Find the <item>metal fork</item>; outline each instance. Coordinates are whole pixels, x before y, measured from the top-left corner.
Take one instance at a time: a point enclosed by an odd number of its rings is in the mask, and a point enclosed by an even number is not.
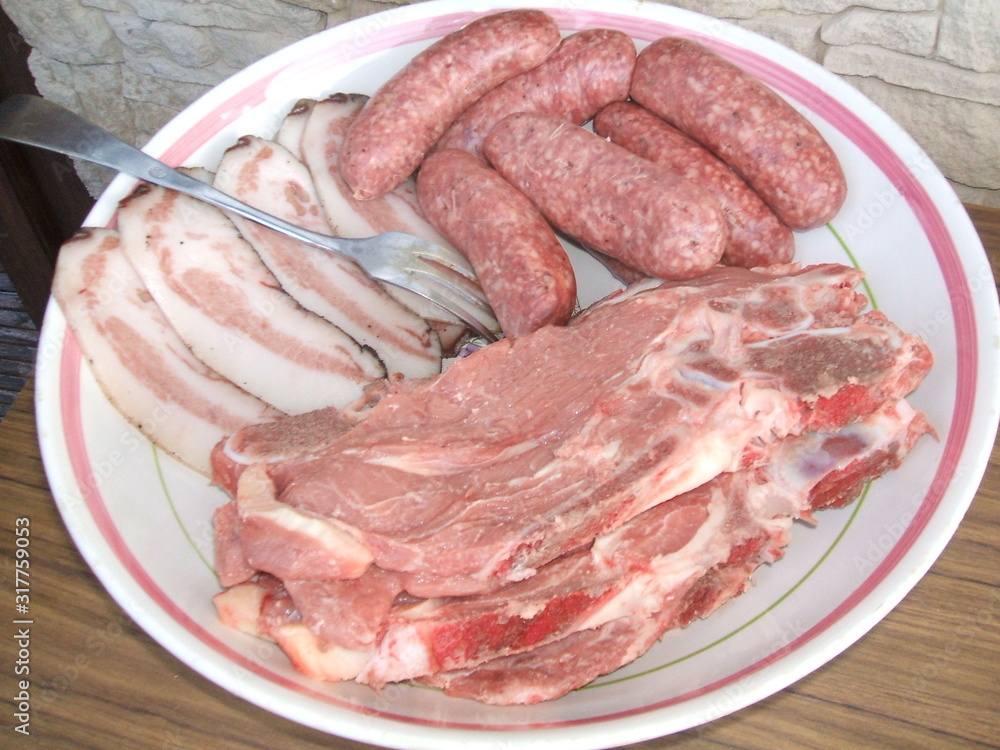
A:
[[[410,291],[450,313],[489,340],[494,340],[499,327],[472,269],[465,258],[453,250],[406,233],[395,231],[360,239],[335,237],[306,230],[248,205],[201,181],[174,169],[125,142],[118,137],[61,106],[37,96],[15,95],[0,103],[0,138],[53,151],[105,166],[157,185],[175,190],[232,212],[315,247],[344,255],[354,260],[373,278]]]

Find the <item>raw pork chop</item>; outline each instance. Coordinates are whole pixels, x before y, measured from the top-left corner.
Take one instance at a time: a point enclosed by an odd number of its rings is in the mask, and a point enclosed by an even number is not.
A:
[[[476,597],[425,601],[417,606],[397,608],[390,616],[376,657],[368,663],[358,680],[377,685],[455,669],[467,669],[492,658],[528,651],[577,631],[594,629],[627,615],[658,616],[713,571],[736,569],[733,586],[715,587],[711,609],[744,588],[750,573],[758,564],[779,559],[788,540],[793,518],[808,518],[814,507],[849,502],[860,492],[862,483],[896,467],[928,428],[925,418],[903,400],[833,434],[814,433],[781,441],[767,465],[720,475],[702,486],[648,510],[612,532],[598,537],[591,547],[543,566],[534,577]],[[707,592],[699,596],[699,610],[707,606]]]
[[[595,540],[594,544],[542,567],[534,577],[489,594],[415,602],[405,597],[392,601],[400,591],[399,577],[374,567],[354,581],[285,581],[280,619],[264,603],[263,592],[274,589],[274,579],[265,574],[215,597],[222,619],[255,634],[277,638],[288,631],[295,635],[290,655],[299,669],[321,679],[353,679],[373,685],[414,678],[444,687],[449,693],[493,703],[521,703],[554,698],[638,657],[667,630],[704,616],[746,588],[751,573],[762,563],[777,560],[783,553],[794,517],[812,521],[812,510],[846,504],[859,494],[864,483],[896,467],[929,427],[923,416],[901,400],[838,432],[786,438],[777,445],[767,465],[718,476],[702,486],[659,505]]]
[[[274,491],[271,500],[255,496],[245,507],[288,506],[301,518],[321,520],[352,540],[344,564],[355,572],[365,549],[378,567],[402,573],[406,591],[419,598],[480,593],[533,576],[538,568],[612,530],[646,510],[727,473],[766,459],[777,439],[807,431],[833,431],[901,398],[915,387],[931,365],[931,354],[918,338],[903,334],[878,311],[857,315],[865,300],[851,289],[861,275],[843,266],[827,265],[797,270],[791,267],[763,273],[720,268],[693,282],[668,284],[616,297],[586,312],[568,327],[550,327],[515,342],[501,341],[455,363],[440,376],[379,400],[362,422],[309,455],[266,465],[271,484],[253,482],[254,493]],[[262,563],[259,569],[281,576],[244,538],[244,553]],[[292,541],[291,529],[272,526],[272,533]]]
[[[215,445],[211,453],[212,476],[215,483],[232,495],[236,495],[238,479],[244,469],[255,463],[276,463],[322,451],[333,439],[349,430],[364,418],[372,406],[389,393],[400,393],[415,385],[416,381],[392,377],[376,381],[365,389],[363,396],[358,401],[343,408],[330,407],[283,418],[277,423],[268,422],[250,425],[227,436]]]

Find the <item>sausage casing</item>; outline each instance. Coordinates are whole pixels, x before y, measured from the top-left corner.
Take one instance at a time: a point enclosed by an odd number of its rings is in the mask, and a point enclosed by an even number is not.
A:
[[[502,119],[486,138],[483,153],[502,175],[529,198],[555,227],[579,241],[649,275],[666,279],[687,279],[700,275],[719,262],[728,240],[728,229],[720,207],[710,193],[704,188],[585,129],[558,118],[530,113],[517,113]]]
[[[511,338],[524,335],[547,324],[566,324],[573,312],[576,301],[576,280],[569,258],[551,227],[530,201],[483,160],[463,150],[447,149],[429,154],[417,174],[417,192],[421,207],[430,222],[468,258],[476,273],[505,335]]]
[[[749,268],[790,262],[794,255],[795,243],[792,231],[732,169],[705,148],[645,108],[630,102],[615,102],[603,108],[594,119],[594,131],[644,158],[663,165],[708,188],[717,199],[726,217],[730,234],[729,244],[723,256],[723,263]]]
[[[839,210],[846,197],[846,183],[843,170],[833,150],[816,128],[781,96],[758,79],[697,42],[682,37],[663,37],[649,44],[637,57],[631,90],[633,99],[709,149],[743,176],[783,222],[793,229],[806,230],[826,224]]]
[[[445,36],[418,54],[375,93],[347,132],[340,156],[341,174],[357,199],[370,199],[383,195],[412,174],[424,156],[459,114],[487,92],[509,78],[537,66],[558,46],[561,38],[558,26],[552,17],[540,10],[520,9],[484,16]]]
[[[482,156],[482,141],[495,124],[506,115],[522,111],[536,112],[560,117],[580,125],[588,121],[606,104],[627,99],[636,56],[636,49],[632,38],[620,31],[602,28],[584,30],[567,36],[553,53],[539,66],[506,81],[485,95],[460,115],[438,143],[437,148],[462,148],[478,156]]]

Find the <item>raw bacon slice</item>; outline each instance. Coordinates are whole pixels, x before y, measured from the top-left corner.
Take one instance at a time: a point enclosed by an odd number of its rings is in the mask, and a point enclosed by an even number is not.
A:
[[[304,163],[304,156],[301,149],[302,135],[315,102],[311,99],[300,99],[284,117],[280,126],[272,139],[285,148],[300,162]]]
[[[918,337],[906,335],[875,311],[853,318],[863,301],[847,283],[860,277],[853,270],[828,264],[774,276],[740,269],[717,269],[692,284],[674,283],[610,299],[566,327],[548,327],[515,342],[501,341],[455,363],[440,376],[380,400],[361,423],[310,456],[268,465],[278,502],[343,525],[369,551],[379,567],[405,573],[405,590],[419,597],[477,594],[533,575],[538,567],[591,541],[651,507],[764,457],[774,440],[812,430],[833,431],[909,394],[930,367],[932,356]]]
[[[393,230],[407,232],[443,246],[452,247],[448,241],[427,222],[419,206],[414,178],[408,178],[391,191],[378,198],[362,201],[356,199],[340,174],[340,151],[346,131],[368,99],[364,94],[335,94],[328,98],[314,103],[301,136],[300,146],[304,162],[312,176],[331,230],[336,235],[346,237],[366,237]],[[444,348],[448,350],[464,328],[455,318],[418,296],[397,287],[387,287],[387,291],[426,320],[437,321]]]
[[[528,651],[581,630],[589,630],[626,616],[658,617],[720,565],[728,570],[737,567],[734,557],[751,564],[734,579],[738,585],[717,588],[711,608],[743,589],[753,568],[781,557],[794,518],[811,518],[811,509],[828,505],[827,496],[833,491],[841,505],[857,496],[863,483],[895,468],[929,427],[924,417],[902,400],[834,434],[815,433],[786,439],[777,446],[767,466],[720,475],[700,487],[650,509],[610,533],[598,537],[591,547],[545,565],[531,578],[481,596],[423,601],[418,605],[397,608],[390,614],[377,656],[370,661],[357,679],[375,685],[470,667],[497,657]],[[700,596],[699,612],[707,607],[707,600]]]
[[[626,664],[646,652],[666,631],[705,617],[748,587],[751,575],[760,564],[772,562],[783,553],[792,517],[810,518],[812,510],[827,506],[831,494],[842,504],[855,499],[865,483],[896,467],[920,437],[930,430],[924,418],[904,402],[886,407],[871,419],[831,435],[818,434],[786,439],[768,469],[722,476],[683,498],[709,494],[708,515],[686,546],[677,552],[656,553],[656,535],[665,528],[661,521],[677,498],[642,515],[612,534],[597,540],[590,554],[593,560],[619,567],[625,580],[610,596],[565,618],[560,610],[560,630],[568,634],[533,648],[522,642],[506,645],[510,653],[477,666],[430,674],[421,681],[443,688],[447,694],[504,706],[554,699]],[[483,647],[489,640],[445,621],[432,664],[448,664],[439,654]],[[408,641],[395,650],[422,667],[421,649]],[[587,577],[571,578],[565,589],[585,591],[581,584],[594,585]],[[378,656],[362,670],[360,680],[377,673]],[[522,603],[512,586],[509,600]],[[508,634],[518,629],[503,622]],[[383,642],[393,637],[392,625]]]
[[[100,386],[112,404],[151,441],[206,477],[211,474],[207,451],[223,437],[255,423],[267,423],[283,414],[232,384],[198,360],[182,342],[121,252],[118,232],[108,229],[86,228],[64,244],[59,252],[52,291]]]
[[[225,215],[210,205],[166,189],[142,184],[119,205],[118,224],[124,253],[176,331],[198,358],[240,387],[287,413],[299,413],[331,405],[344,406],[360,397],[365,386],[386,374],[376,357],[335,326],[298,306],[286,293]]]
[[[319,315],[377,354],[389,373],[399,373],[406,377],[421,377],[437,373],[441,368],[441,347],[439,339],[426,321],[398,302],[350,259],[306,245],[239,216],[231,215],[233,221],[289,295],[305,308]],[[308,170],[282,145],[254,136],[244,136],[224,154],[216,173],[214,185],[225,193],[301,227],[322,233],[330,231]]]
[[[338,236],[357,237],[368,236],[391,230],[405,231],[442,244],[448,243],[423,217],[412,180],[406,180],[404,189],[391,192],[379,199],[359,201],[351,196],[339,173],[339,149],[346,129],[369,98],[359,94],[337,94],[314,103],[302,134],[300,144],[305,164],[312,175],[331,228]]]

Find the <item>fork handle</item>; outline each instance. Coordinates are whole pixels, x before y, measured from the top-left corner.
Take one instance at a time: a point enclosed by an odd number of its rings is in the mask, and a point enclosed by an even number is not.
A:
[[[306,230],[246,204],[207,184],[169,166],[125,142],[110,132],[90,122],[61,106],[37,96],[15,95],[0,103],[0,138],[53,151],[108,167],[148,182],[183,193],[323,249],[329,249],[336,238]]]

